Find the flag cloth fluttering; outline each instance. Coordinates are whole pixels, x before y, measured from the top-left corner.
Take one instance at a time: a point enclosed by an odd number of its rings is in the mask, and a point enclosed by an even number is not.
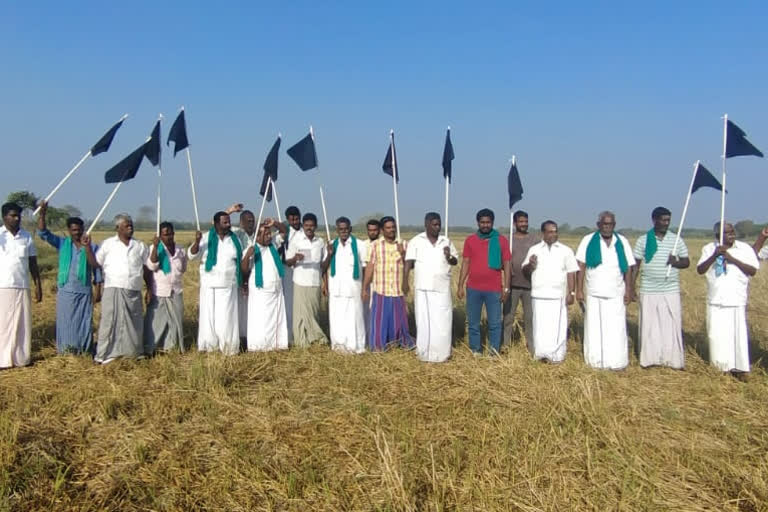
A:
[[[264,174],[260,188],[260,194],[263,198],[266,192],[266,201],[269,202],[272,200],[272,186],[268,187],[270,178],[273,183],[277,181],[278,173],[278,158],[281,141],[281,137],[278,137],[267,155],[263,168],[264,170]]]
[[[393,151],[395,151],[394,143],[394,134],[391,134],[390,144],[388,148],[382,168],[383,172],[388,175],[393,177],[398,184],[399,182],[399,172],[397,168],[396,151],[394,154],[394,160],[393,157]]]
[[[125,117],[114,125],[93,145],[90,151],[91,156],[95,156],[108,150],[118,130],[122,125]]]
[[[182,108],[176,119],[172,125],[168,135],[167,144],[168,146],[172,140],[174,143],[174,158],[178,152],[188,147],[189,143],[187,135],[184,109]]]
[[[447,178],[450,184],[452,178],[452,162],[455,156],[450,136],[450,129],[447,129],[442,161],[443,173],[444,178]]]
[[[512,209],[515,203],[521,200],[523,195],[523,189],[517,167],[515,162],[513,159],[508,173],[507,182],[509,198],[509,209]]]
[[[148,143],[147,141],[115,165],[105,173],[105,183],[117,183],[133,179],[136,175],[143,159],[145,155],[146,147]]]
[[[707,187],[722,191],[722,186],[712,173],[699,162],[696,168],[695,175],[691,188],[691,194],[704,187]]]
[[[161,151],[160,119],[158,120],[155,125],[150,136],[150,138],[145,144],[145,155],[154,167],[160,165]]]
[[[317,167],[317,158],[314,140],[311,134],[309,134],[293,146],[287,150],[287,154],[295,161],[302,171],[306,171]]]
[[[725,158],[740,156],[753,156],[764,157],[763,153],[747,140],[745,132],[730,120],[727,120],[726,127]]]

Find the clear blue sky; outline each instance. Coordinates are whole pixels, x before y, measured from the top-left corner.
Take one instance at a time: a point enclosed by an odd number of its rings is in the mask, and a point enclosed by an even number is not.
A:
[[[391,182],[381,171],[390,127],[395,129],[401,178],[400,210],[403,223],[419,223],[427,210],[443,211],[442,148],[446,126],[451,125],[455,154],[450,224],[471,225],[479,207],[493,207],[502,225],[508,223],[505,184],[509,156],[516,153],[526,195],[518,206],[529,211],[533,223],[549,218],[574,225],[593,224],[598,210],[615,209],[620,226],[645,227],[652,207],[665,204],[679,217],[694,160],[701,159],[718,177],[721,170],[722,114],[726,112],[768,154],[768,67],[768,5],[763,2],[348,2],[26,2],[8,2],[0,8],[0,149],[3,161],[3,195],[24,188],[43,196],[113,122],[126,112],[131,113],[109,152],[89,160],[54,199],[53,204],[74,204],[92,218],[112,187],[103,183],[103,172],[144,140],[160,111],[165,115],[164,138],[180,104],[185,106],[202,218],[237,200],[258,211],[262,162],[278,131],[283,134],[278,191],[282,209],[291,204],[320,214],[316,172],[301,173],[284,151],[314,124],[329,217],[393,211]],[[768,160],[745,157],[729,159],[727,217],[766,220],[765,191],[768,187]],[[168,218],[193,218],[185,158],[164,152],[164,203]],[[122,188],[109,214],[154,204],[156,171],[145,162],[137,178]],[[692,226],[709,226],[719,215],[719,194],[709,189],[695,194],[689,218]]]

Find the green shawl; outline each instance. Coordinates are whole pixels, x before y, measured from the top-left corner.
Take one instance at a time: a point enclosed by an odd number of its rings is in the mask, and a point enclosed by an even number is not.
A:
[[[645,252],[644,257],[645,263],[650,263],[650,262],[658,249],[658,242],[655,234],[655,230],[652,228],[647,232],[646,237]]]
[[[352,251],[354,260],[353,275],[353,280],[358,280],[360,277],[359,253],[358,252],[357,241],[354,236],[350,236]],[[333,253],[330,264],[330,274],[333,278],[336,274],[336,256],[339,243],[339,239],[338,238],[333,241]]]
[[[59,250],[59,263],[57,284],[61,289],[68,281],[73,249],[73,243],[71,237],[65,237]],[[88,286],[89,282],[89,275],[86,255],[78,252],[77,274],[77,278],[84,286]]]
[[[162,242],[158,245],[157,252],[157,256],[159,264],[161,269],[164,274],[169,274],[171,270],[170,259],[167,250]]]
[[[205,265],[206,272],[209,272],[217,263],[218,248],[219,238],[213,226],[208,232],[207,255]],[[242,276],[240,266],[240,262],[242,258],[242,248],[238,238],[234,233],[230,231],[229,235],[233,242],[237,251],[236,262],[236,273],[238,286],[242,285]]]
[[[602,264],[601,245],[601,236],[599,231],[596,231],[589,242],[586,251],[586,264],[587,268],[595,268],[601,264]],[[622,274],[626,273],[628,269],[628,265],[623,244],[618,236],[615,232],[613,236],[617,239],[614,245],[616,251],[619,264]]]
[[[488,267],[495,270],[501,270],[502,266],[502,257],[498,231],[493,229],[488,234],[484,234],[477,230],[477,236],[481,239],[488,239]]]
[[[260,245],[257,243],[254,247],[254,279],[256,288],[263,288],[263,259],[261,255]],[[284,278],[284,267],[280,256],[277,249],[271,244],[269,244],[269,249],[280,278]]]

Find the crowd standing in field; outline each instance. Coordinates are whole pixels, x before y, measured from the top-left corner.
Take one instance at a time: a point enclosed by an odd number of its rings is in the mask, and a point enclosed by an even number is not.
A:
[[[184,351],[183,278],[189,260],[200,260],[199,308],[197,349],[233,355],[242,350],[265,351],[329,343],[334,350],[346,353],[379,352],[395,346],[413,348],[421,361],[442,362],[451,356],[453,328],[452,271],[459,259],[455,245],[441,233],[441,215],[430,211],[425,217],[425,230],[407,242],[398,238],[394,217],[368,221],[365,240],[354,237],[348,217],[336,219],[336,239],[328,242],[316,235],[317,217],[292,206],[286,210],[286,224],[267,218],[257,226],[253,213],[237,204],[215,214],[208,233],[196,232],[194,242],[186,251],[175,243],[173,224],[164,221],[149,247],[133,237],[133,222],[127,214],[115,217],[115,235],[96,246],[84,232],[81,218],[67,218],[67,238],[50,233],[46,224],[47,202],[41,204],[37,235],[58,251],[56,318],[56,344],[58,353],[87,354],[103,365],[120,357],[145,358],[159,352]],[[466,301],[469,347],[473,355],[482,356],[481,318],[484,307],[488,326],[487,354],[495,356],[514,338],[514,316],[519,302],[523,305],[523,333],[532,358],[558,364],[566,357],[568,308],[578,302],[584,313],[583,347],[585,363],[594,368],[621,370],[629,364],[626,306],[636,300],[639,306],[639,365],[685,368],[679,271],[691,266],[686,241],[669,232],[671,212],[660,206],[651,212],[653,227],[633,245],[615,230],[617,217],[607,210],[599,214],[595,231],[584,236],[575,251],[559,241],[556,221],[543,221],[539,238],[528,232],[528,214],[520,210],[513,215],[514,231],[511,241],[494,229],[494,212],[484,208],[476,214],[478,230],[465,240],[458,279],[457,298]],[[759,269],[759,259],[768,259],[768,228],[764,228],[753,246],[737,240],[733,226],[725,223],[723,244],[719,244],[720,223],[714,226],[714,241],[703,247],[696,269],[707,278],[707,329],[711,364],[724,372],[739,374],[750,371],[746,311],[749,280]],[[29,365],[31,358],[31,275],[37,302],[42,301],[42,287],[32,235],[20,227],[22,208],[13,202],[2,205],[3,225],[0,229],[0,368]],[[416,329],[415,343],[409,330],[406,297],[412,272]],[[330,341],[319,324],[322,295],[327,297]],[[97,340],[94,347],[92,327],[93,303],[102,302]],[[230,214],[240,212],[240,227],[231,227]]]

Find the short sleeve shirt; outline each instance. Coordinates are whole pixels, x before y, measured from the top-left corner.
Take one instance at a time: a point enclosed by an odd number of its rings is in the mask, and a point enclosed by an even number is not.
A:
[[[622,243],[628,267],[636,264],[629,242],[622,234],[614,233],[609,246],[605,243],[601,236],[600,240],[601,256],[602,263],[594,268],[587,268],[585,277],[586,291],[589,296],[604,298],[616,298],[624,295],[625,291],[624,277],[621,271],[616,250],[616,243]],[[580,243],[576,253],[576,258],[579,262],[586,263],[586,253],[587,247],[595,233],[590,233],[584,237]]]
[[[37,255],[36,248],[29,232],[20,228],[14,236],[6,227],[3,224],[0,228],[0,288],[30,289],[29,266],[29,258]]]
[[[191,251],[192,247],[189,248],[188,255],[190,260],[201,259],[199,270],[200,274],[200,285],[209,288],[227,288],[237,285],[237,268],[240,264],[238,258],[237,249],[231,236],[227,235],[219,239],[217,245],[216,264],[212,267],[210,271],[206,271],[206,263],[209,247],[208,243],[209,233],[204,233],[199,245],[198,252],[193,255]],[[218,237],[218,233],[213,235]]]
[[[328,271],[329,287],[329,294],[333,297],[353,297],[358,298],[361,296],[363,276],[363,264],[366,260],[366,246],[361,241],[356,239],[359,275],[358,279],[354,279],[354,265],[355,261],[354,254],[352,250],[352,243],[353,237],[350,237],[345,244],[338,242],[334,257],[335,275],[331,276],[330,267]]]
[[[557,241],[550,246],[543,240],[530,248],[522,265],[527,265],[530,261],[532,256],[536,256],[537,261],[536,268],[531,275],[532,284],[531,297],[539,299],[560,299],[564,297],[567,291],[567,274],[579,271],[578,263],[571,248]]]
[[[768,260],[768,246],[766,246],[761,249],[758,254],[758,258],[761,260]]]
[[[675,246],[676,235],[668,231],[662,240],[657,239],[657,250],[650,262],[645,262],[645,254],[647,239],[646,235],[639,237],[634,246],[634,257],[638,263],[642,261],[639,292],[643,294],[658,294],[675,293],[680,291],[679,280],[679,269],[672,267],[667,278],[667,262]],[[680,238],[677,245],[677,257],[688,257],[689,253],[684,240]]]
[[[104,241],[95,256],[97,261],[102,268],[105,288],[120,288],[138,291],[142,290],[144,264],[149,254],[147,246],[141,241],[131,238],[127,245],[121,241],[117,235]]]
[[[493,269],[488,266],[488,251],[489,239],[482,239],[476,233],[466,238],[463,250],[463,258],[470,258],[469,269],[469,276],[467,282],[467,288],[475,290],[501,293],[502,289],[501,277],[502,273],[501,269]],[[502,258],[502,263],[507,262],[511,260],[511,255],[509,249],[509,242],[506,237],[499,235],[499,240]]]
[[[383,296],[392,297],[402,296],[402,281],[404,270],[404,261],[398,249],[398,245],[396,242],[388,243],[385,238],[381,237],[371,244],[368,256],[368,265],[373,265],[373,278],[371,287],[373,292]]]
[[[452,267],[446,260],[444,249],[449,247],[449,254],[453,257],[458,258],[458,253],[452,242],[444,236],[439,235],[434,246],[424,232],[415,237],[409,242],[406,253],[406,261],[414,261],[414,288],[418,290],[451,293],[451,271]]]
[[[296,262],[293,268],[293,283],[300,286],[309,287],[319,287],[321,284],[321,264],[327,256],[327,249],[324,240],[318,236],[314,236],[310,241],[302,231],[290,239],[286,256],[287,260],[293,258],[296,254],[300,253],[304,255],[304,259]]]
[[[729,307],[747,305],[749,277],[733,264],[726,263],[725,273],[717,277],[715,265],[711,265],[705,274],[708,286],[708,304]],[[735,241],[733,246],[728,250],[729,254],[740,261],[755,268],[759,267],[759,262],[751,246],[743,242]],[[717,244],[713,242],[703,246],[701,256],[697,265],[699,265],[708,259],[715,252]]]
[[[539,242],[538,238],[529,232],[522,238],[513,237],[511,256],[512,276],[510,285],[516,288],[531,289],[532,283],[522,271],[522,267],[526,258],[530,248]]]

